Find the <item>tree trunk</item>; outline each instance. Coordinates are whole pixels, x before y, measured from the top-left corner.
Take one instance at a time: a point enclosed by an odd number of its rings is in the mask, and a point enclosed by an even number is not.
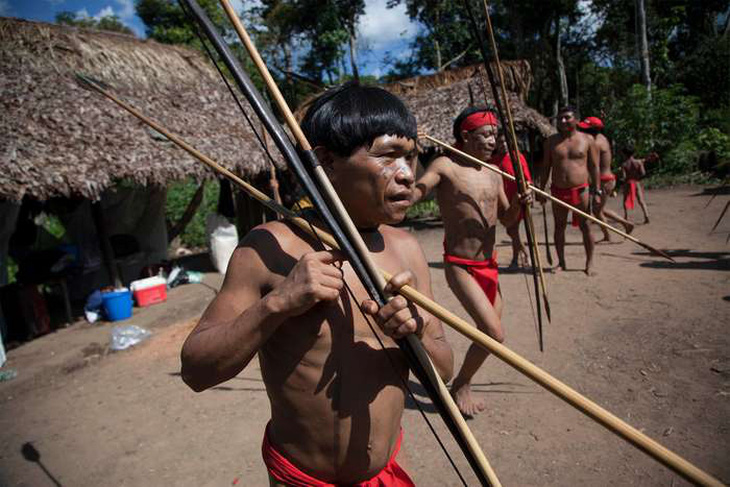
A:
[[[637,4],[637,12],[639,32],[640,52],[640,56],[642,81],[650,95],[652,87],[651,85],[650,66],[648,42],[647,36],[645,3],[644,0],[636,0]]]
[[[442,59],[440,47],[440,44],[437,39],[434,39],[434,46],[436,57],[436,62],[437,72],[440,72],[442,69]]]
[[[293,65],[291,40],[283,43],[283,53],[285,62],[286,70],[286,84],[290,99],[292,103],[296,103],[296,95],[293,78],[291,73],[294,71]]]
[[[557,13],[555,20],[555,39],[556,37],[555,51],[557,70],[557,74],[560,93],[560,106],[565,106],[568,104],[569,96],[567,79],[561,51],[561,40],[560,19],[560,15]]]
[[[350,57],[352,73],[354,80],[359,81],[359,73],[357,65],[356,44],[356,37],[355,33],[354,28],[349,34],[349,41]]]

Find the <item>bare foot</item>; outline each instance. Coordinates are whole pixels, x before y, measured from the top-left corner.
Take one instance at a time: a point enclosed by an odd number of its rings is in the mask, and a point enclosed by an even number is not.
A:
[[[632,223],[628,222],[629,223],[625,224],[624,223],[625,231],[627,234],[631,234],[635,227],[636,226]]]
[[[611,243],[611,240],[610,236],[606,235],[602,238],[603,239],[597,241],[596,244],[607,243]]]
[[[567,266],[563,263],[558,263],[558,265],[557,266],[553,268],[553,272],[557,273],[562,272],[567,270]]]
[[[646,216],[643,223],[645,224],[649,224],[650,222],[649,218],[647,217]]]
[[[509,271],[510,270],[514,270],[518,268],[519,266],[518,260],[516,258],[512,260],[508,266]]]
[[[585,268],[584,272],[587,276],[592,277],[596,275],[596,271],[594,270],[589,266]]]
[[[460,411],[466,419],[470,419],[485,409],[485,405],[482,401],[478,401],[473,398],[471,389],[469,383],[458,384],[454,383],[452,386],[451,393]]]

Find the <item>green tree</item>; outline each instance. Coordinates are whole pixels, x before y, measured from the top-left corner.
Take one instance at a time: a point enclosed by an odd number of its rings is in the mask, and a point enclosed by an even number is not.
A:
[[[120,21],[119,17],[115,15],[104,16],[98,20],[92,17],[84,16],[82,17],[72,12],[67,11],[63,11],[56,14],[55,21],[59,24],[106,31],[117,32],[134,36],[134,32]]]

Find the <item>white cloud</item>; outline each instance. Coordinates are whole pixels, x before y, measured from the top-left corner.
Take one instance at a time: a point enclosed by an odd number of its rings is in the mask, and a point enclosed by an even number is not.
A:
[[[410,20],[406,13],[405,5],[401,3],[394,8],[387,8],[387,0],[367,0],[364,14],[360,19],[358,29],[361,37],[374,50],[382,49],[392,42],[412,37],[416,34],[417,28],[416,24]]]
[[[115,11],[114,10],[111,6],[107,6],[102,9],[95,15],[94,14],[94,19],[99,20],[105,17],[110,17],[116,15]]]
[[[83,8],[79,10],[75,13],[77,19],[82,19],[90,17],[88,12],[86,8]]]
[[[135,9],[133,0],[115,0],[116,4],[119,6],[119,10],[117,12],[118,17],[124,21],[128,21],[132,20],[135,15]]]
[[[0,15],[9,15],[10,11],[11,11],[10,6],[7,0],[0,0]]]

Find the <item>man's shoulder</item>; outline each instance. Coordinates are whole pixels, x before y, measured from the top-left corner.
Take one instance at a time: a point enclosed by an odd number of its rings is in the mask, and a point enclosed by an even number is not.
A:
[[[413,250],[416,248],[420,249],[420,245],[417,238],[410,231],[388,225],[381,225],[380,230],[386,243],[386,248],[390,248],[390,250],[408,258],[418,254]]]
[[[440,172],[449,167],[454,161],[447,155],[443,154],[433,159],[429,166],[428,170],[436,170]]]

